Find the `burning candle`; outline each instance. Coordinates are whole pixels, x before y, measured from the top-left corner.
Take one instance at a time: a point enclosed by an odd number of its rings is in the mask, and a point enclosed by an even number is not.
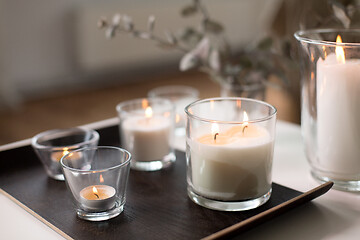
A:
[[[273,151],[273,141],[269,133],[266,129],[259,126],[247,123],[248,119],[246,112],[244,112],[244,120],[242,124],[225,129],[220,129],[218,123],[212,123],[211,130],[211,134],[206,134],[196,138],[190,142],[190,151],[192,171],[192,182],[195,191],[203,196],[213,199],[227,201],[251,199],[262,196],[268,192],[271,187],[271,171]]]
[[[357,146],[360,141],[359,126],[360,114],[358,104],[360,101],[360,59],[346,59],[344,49],[340,44],[342,41],[338,34],[337,41],[338,44],[335,49],[335,54],[328,54],[325,60],[320,58],[317,63],[317,125],[318,151],[317,162],[319,170],[327,172],[327,176],[339,180],[354,180],[354,176],[357,176],[360,171],[360,163],[359,159],[360,153],[360,148]]]
[[[143,116],[132,116],[124,120],[121,126],[122,131],[121,131],[124,147],[125,149],[129,149],[132,153],[133,157],[136,161],[147,161],[160,160],[164,158],[170,151],[170,135],[171,127],[170,122],[168,117],[159,115],[154,116],[153,111],[151,107],[147,106],[144,111],[145,115]]]
[[[105,211],[110,209],[114,207],[115,203],[115,198],[116,192],[114,188],[110,186],[104,185],[92,185],[94,186],[90,186],[86,187],[80,191],[80,198],[81,198],[80,202],[85,209],[89,211]]]
[[[52,153],[51,154],[51,160],[55,162],[59,162],[61,158],[65,155],[69,153],[68,148],[65,147],[64,149],[63,147],[63,151],[56,151]]]

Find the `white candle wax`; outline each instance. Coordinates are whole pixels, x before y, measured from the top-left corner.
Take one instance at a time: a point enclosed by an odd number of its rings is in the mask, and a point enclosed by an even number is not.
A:
[[[360,103],[360,60],[349,59],[344,62],[338,62],[335,54],[329,54],[325,60],[319,59],[317,63],[317,127],[318,161],[320,169],[332,173],[328,176],[340,180],[360,180],[359,171],[360,173],[360,149],[358,145],[360,141],[360,113],[359,109]]]
[[[224,134],[220,132],[215,143],[212,135],[204,136],[189,142],[191,150],[191,155],[192,181],[195,191],[203,196],[214,199],[231,201],[234,200],[242,200],[251,199],[262,196],[268,192],[271,186],[271,172],[273,152],[273,142],[268,131],[261,127],[250,125],[243,131],[241,126],[232,128]]]
[[[114,207],[116,198],[115,197],[116,192],[114,188],[110,186],[104,185],[92,185],[94,186],[89,186],[85,188],[80,191],[80,201],[84,209],[88,210],[89,211],[105,211],[110,209]]]
[[[154,116],[149,118],[143,117],[130,117],[123,121],[121,125],[122,143],[125,149],[129,150],[135,160],[140,161],[147,161],[160,160],[170,152],[170,134],[171,128],[169,119],[161,116]]]

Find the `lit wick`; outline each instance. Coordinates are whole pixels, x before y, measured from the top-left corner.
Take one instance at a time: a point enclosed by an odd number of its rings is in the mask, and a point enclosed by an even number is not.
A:
[[[243,135],[245,131],[245,128],[249,127],[247,125],[243,127],[242,131]]]
[[[99,199],[100,198],[98,194],[98,192],[95,186],[93,188],[93,192],[95,196]]]
[[[214,140],[216,143],[216,136],[220,134],[219,133],[215,133],[214,136]]]

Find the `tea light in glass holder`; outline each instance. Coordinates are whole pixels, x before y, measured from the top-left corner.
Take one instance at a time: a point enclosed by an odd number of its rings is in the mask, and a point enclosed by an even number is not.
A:
[[[120,121],[120,128],[121,143],[124,148],[131,152],[133,159],[131,164],[131,168],[144,171],[152,171],[161,169],[170,165],[175,159],[175,155],[172,146],[175,116],[174,111],[174,106],[168,99],[154,98],[149,99],[137,99],[124,102],[117,105],[116,107]]]
[[[67,185],[73,196],[76,212],[79,218],[91,221],[103,221],[118,216],[123,210],[126,198],[126,191],[130,167],[131,155],[127,150],[115,147],[100,146],[98,147],[87,147],[71,152],[63,157],[60,162],[63,169]],[[70,155],[77,154],[81,158],[74,160]],[[83,170],[85,166],[89,166],[88,170]]]
[[[104,185],[92,185],[94,186],[90,186],[86,187],[80,191],[80,201],[83,207],[88,210],[95,211],[102,211],[113,208],[115,204],[115,196],[116,192],[114,188],[110,186]]]
[[[71,151],[84,147],[91,146],[97,146],[99,138],[99,134],[94,130],[78,127],[80,128],[57,129],[46,131],[38,134],[32,138],[32,146],[34,150],[43,164],[48,176],[57,180],[65,180],[61,169],[60,163],[60,159]],[[70,155],[75,160],[81,157],[80,153]]]

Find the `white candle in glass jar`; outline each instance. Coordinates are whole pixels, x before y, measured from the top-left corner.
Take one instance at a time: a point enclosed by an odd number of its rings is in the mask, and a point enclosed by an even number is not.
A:
[[[162,116],[153,116],[148,109],[152,108],[147,108],[148,113],[144,116],[133,116],[126,119],[121,123],[121,127],[122,143],[125,149],[131,149],[131,153],[133,157],[136,161],[149,161],[160,160],[170,152],[170,134],[171,128],[170,119],[166,117]]]
[[[212,199],[229,201],[234,200],[244,200],[262,196],[268,192],[271,187],[271,173],[273,153],[273,142],[268,131],[264,128],[251,124],[245,126],[241,125],[233,127],[226,131],[213,133],[205,135],[193,140],[189,140],[192,172],[191,176],[194,189],[201,195]]]
[[[317,158],[321,170],[328,172],[333,172],[328,177],[334,178],[338,180],[360,180],[358,173],[360,172],[360,149],[359,145],[360,139],[360,63],[359,59],[345,59],[343,48],[338,46],[336,49],[336,54],[329,54],[325,60],[319,59],[317,63],[317,141],[318,154]]]

